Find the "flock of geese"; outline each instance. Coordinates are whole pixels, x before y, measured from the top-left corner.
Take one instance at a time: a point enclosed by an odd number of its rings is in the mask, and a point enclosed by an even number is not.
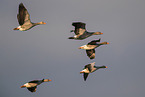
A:
[[[19,25],[16,29],[15,27],[14,30],[26,31],[37,25],[46,24],[45,22],[41,22],[35,23],[31,22],[30,17],[30,16],[27,10],[24,6],[23,3],[20,3],[19,6],[19,10],[17,16],[18,21]],[[71,37],[70,37],[67,39],[82,40],[93,35],[100,35],[104,33],[98,32],[88,32],[85,27],[86,24],[81,22],[75,22],[71,24],[73,25],[72,26],[76,27],[75,28],[75,30],[72,30],[70,31],[75,33],[75,36]],[[93,40],[87,44],[79,47],[79,49],[85,49],[87,54],[87,55],[91,60],[95,58],[95,48],[96,48],[102,45],[109,44],[108,42],[104,42],[100,43],[101,38],[97,40]],[[84,66],[84,69],[79,73],[83,73],[84,80],[85,82],[88,76],[90,72],[91,73],[99,69],[103,68],[107,68],[107,66],[95,66],[95,62],[88,64]],[[29,91],[34,92],[36,91],[37,86],[44,82],[48,82],[52,80],[48,79],[43,79],[41,80],[36,80],[30,81],[21,86],[21,88],[22,88],[26,87]]]

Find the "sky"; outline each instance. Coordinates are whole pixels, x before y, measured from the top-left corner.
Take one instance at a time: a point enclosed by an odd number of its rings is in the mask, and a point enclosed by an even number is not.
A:
[[[0,97],[89,97],[144,97],[145,83],[145,50],[145,17],[145,1],[143,0],[0,0],[0,30],[0,86],[1,88],[0,93]],[[15,31],[12,29],[18,26],[17,16],[18,10],[18,5],[22,2],[29,12],[30,16],[32,22],[38,22],[43,21],[47,23],[46,25],[40,25],[33,28],[27,31]],[[69,31],[73,29],[72,22],[82,22],[86,23],[86,29],[89,31],[99,31],[103,33],[103,35],[95,35],[83,40],[69,40],[68,37],[75,35]],[[85,45],[90,41],[101,38],[101,42],[108,41],[109,45],[100,46],[99,48],[96,48],[96,59],[90,60],[87,56],[85,50],[78,49],[81,45]],[[37,91],[34,93],[29,92],[27,89],[22,89],[19,87],[29,81],[44,78],[48,78],[52,80],[52,82],[44,83],[37,87]],[[107,69],[101,69],[89,75],[86,82],[83,79],[83,75],[79,73],[84,67],[86,65],[93,62],[96,62],[96,66],[104,65],[108,67]]]

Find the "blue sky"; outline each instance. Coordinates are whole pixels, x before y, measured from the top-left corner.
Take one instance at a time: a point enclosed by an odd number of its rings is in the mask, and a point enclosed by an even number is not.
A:
[[[89,96],[92,97],[96,96],[101,97],[134,97],[138,96],[140,97],[144,97],[145,83],[144,85],[145,79],[144,75],[145,73],[144,67],[145,69],[145,37],[144,39],[145,33],[145,1],[143,0],[71,0],[9,0],[1,0],[0,7],[0,22],[1,20],[0,27],[0,76],[1,80],[0,87],[1,85],[0,97],[48,97],[85,97]],[[24,32],[20,31],[15,31],[12,29],[18,26],[17,18],[18,8],[20,2],[22,2],[27,9],[30,14],[31,22],[38,22],[43,21],[47,23],[46,25],[41,25]],[[69,40],[68,37],[75,35],[69,31],[75,28],[71,26],[72,22],[78,21],[86,23],[86,29],[89,31],[99,31],[103,33],[103,35],[93,36],[81,41],[77,40]],[[85,50],[79,50],[78,47],[87,43],[92,40],[101,38],[101,42],[107,41],[111,44],[105,45],[100,47],[96,49],[96,57],[94,60],[90,60],[86,55]],[[79,73],[87,63],[96,62],[96,65],[105,65],[109,68],[105,69],[99,70],[89,75],[89,76],[86,82],[83,81],[83,76]],[[26,89],[21,89],[20,86],[27,82],[31,80],[38,79],[42,79],[44,78],[50,78],[53,82],[44,83],[38,87],[36,93],[31,93]]]

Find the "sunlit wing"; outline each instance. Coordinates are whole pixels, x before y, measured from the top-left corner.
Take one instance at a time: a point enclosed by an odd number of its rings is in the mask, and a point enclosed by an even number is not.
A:
[[[17,16],[18,21],[20,25],[22,25],[27,22],[30,22],[30,16],[27,10],[22,3],[19,5],[19,12]]]

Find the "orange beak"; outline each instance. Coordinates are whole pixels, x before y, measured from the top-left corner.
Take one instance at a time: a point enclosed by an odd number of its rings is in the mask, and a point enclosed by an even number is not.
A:
[[[101,34],[103,34],[102,32]]]
[[[109,44],[108,41],[107,44]]]
[[[49,79],[49,81],[53,81],[51,80]]]
[[[19,28],[15,28],[12,30],[19,30]]]
[[[105,68],[108,68],[106,65]]]
[[[45,22],[42,24],[47,24]]]

